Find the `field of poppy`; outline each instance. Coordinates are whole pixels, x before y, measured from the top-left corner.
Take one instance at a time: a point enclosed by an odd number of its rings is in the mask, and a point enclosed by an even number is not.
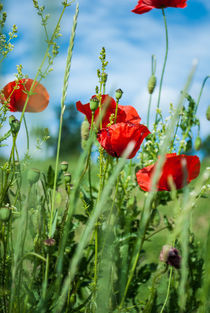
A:
[[[62,94],[56,156],[49,166],[49,160],[43,161],[41,166],[29,152],[30,135],[24,113],[36,113],[44,111],[48,105],[50,96],[43,83],[58,53],[57,41],[60,36],[61,21],[66,9],[74,5],[74,1],[64,0],[61,4],[61,14],[50,38],[48,34],[47,23],[49,17],[37,0],[33,0],[34,8],[41,19],[47,47],[36,75],[33,79],[23,74],[22,67],[18,65],[16,77],[1,88],[0,127],[3,131],[6,124],[10,129],[0,136],[0,147],[12,138],[9,156],[0,160],[0,313],[66,313],[71,312],[100,313],[158,313],[188,313],[192,312],[203,313],[210,312],[210,229],[208,223],[203,224],[203,235],[198,230],[197,218],[208,219],[209,192],[210,186],[208,159],[202,161],[197,155],[201,145],[200,126],[197,110],[208,75],[203,81],[196,101],[188,92],[197,64],[193,65],[176,105],[170,104],[168,108],[168,118],[164,117],[161,110],[162,89],[168,56],[168,33],[165,12],[167,7],[186,8],[188,0],[139,0],[132,12],[140,15],[157,8],[162,13],[164,21],[166,45],[165,56],[160,79],[155,75],[156,57],[152,55],[152,72],[148,82],[149,101],[146,126],[142,120],[137,109],[130,105],[121,105],[123,92],[119,87],[112,96],[107,93],[107,63],[106,50],[103,46],[99,55],[100,67],[97,71],[98,83],[94,91],[87,95],[87,103],[83,105],[79,98],[75,105],[78,112],[85,116],[81,126],[81,156],[69,156],[69,160],[61,161],[62,133],[66,102],[79,9],[77,4],[68,48]],[[16,38],[17,29],[14,25],[11,33],[5,35],[6,14],[0,1],[0,31],[2,62],[14,47],[9,43]],[[27,149],[24,159],[19,156],[17,142],[22,127],[26,127]],[[151,104],[154,89],[158,87],[158,98],[153,122],[151,118]],[[197,138],[193,140],[192,133],[194,127],[198,128]],[[196,147],[193,154],[189,153],[189,145]],[[210,121],[209,106],[205,117]],[[20,119],[15,116],[16,112],[20,112]]]

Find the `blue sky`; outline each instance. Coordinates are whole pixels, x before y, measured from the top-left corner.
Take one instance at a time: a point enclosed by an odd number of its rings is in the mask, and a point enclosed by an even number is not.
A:
[[[165,49],[165,38],[163,21],[161,10],[154,10],[142,15],[138,15],[131,12],[138,0],[80,0],[80,10],[68,92],[66,103],[79,100],[86,103],[94,92],[97,81],[96,71],[99,65],[98,56],[102,46],[106,47],[108,63],[108,78],[107,91],[111,92],[120,87],[124,92],[121,104],[134,105],[145,123],[148,102],[147,81],[150,75],[151,63],[151,55],[155,54],[157,58],[157,76],[160,77]],[[169,56],[164,81],[161,106],[166,117],[170,101],[175,104],[189,72],[194,59],[198,59],[198,66],[190,92],[193,97],[197,98],[202,81],[206,75],[210,75],[210,2],[206,0],[188,0],[188,7],[184,9],[167,8],[166,13],[169,35]],[[43,31],[40,25],[40,21],[33,7],[32,0],[21,0],[21,6],[19,1],[7,0],[4,6],[8,14],[7,29],[14,23],[18,26],[18,38],[15,43],[15,48],[4,63],[1,73],[1,86],[14,79],[16,64],[22,64],[24,68],[24,73],[33,78],[44,54],[44,46]],[[63,35],[59,40],[60,52],[54,64],[54,70],[43,83],[47,88],[51,98],[49,106],[42,114],[26,114],[31,126],[41,123],[53,133],[57,130],[54,122],[55,114],[55,106],[59,106],[61,96],[67,49],[75,8],[75,4],[66,11],[61,26],[61,31]],[[205,118],[205,111],[210,103],[209,82],[204,92],[198,112],[201,122],[201,135],[206,136],[209,132],[209,125]],[[40,2],[46,5],[46,10],[50,12],[51,18],[49,26],[53,26],[59,15],[61,7],[59,0],[48,0]],[[157,98],[157,88],[153,98],[153,109]]]

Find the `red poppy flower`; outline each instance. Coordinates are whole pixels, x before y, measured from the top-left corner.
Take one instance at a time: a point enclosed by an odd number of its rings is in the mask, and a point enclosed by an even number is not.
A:
[[[22,112],[27,96],[26,92],[30,90],[33,80],[31,79],[21,79],[23,80],[19,80],[19,82],[13,81],[9,83],[4,87],[2,91],[4,95],[4,99],[7,103],[9,110],[13,112],[17,111]],[[40,112],[44,110],[47,106],[49,102],[49,95],[45,87],[41,84],[37,82],[35,82],[32,92],[33,93],[29,98],[25,112]]]
[[[134,124],[127,122],[120,122],[122,123],[117,123],[110,126],[102,129],[98,132],[97,139],[102,147],[108,152],[111,156],[119,158],[123,153],[126,149],[129,143],[132,142],[135,144],[133,149],[127,158],[130,159],[134,157],[139,149],[141,144],[144,139],[150,132],[145,125],[138,124]]]
[[[130,122],[136,124],[136,123],[140,123],[141,119],[138,114],[136,110],[132,106],[128,106],[118,105],[117,118],[116,123],[123,122]],[[107,126],[110,122],[109,118],[111,114],[115,114],[116,104],[115,100],[111,97],[108,95],[102,95],[102,108],[103,110],[103,105],[107,105],[106,111],[104,114],[102,122],[102,126],[103,128]],[[79,100],[77,103],[76,101],[76,106],[77,110],[86,115],[87,118],[89,122],[89,124],[91,124],[92,112],[90,108],[90,104],[88,103],[83,105]],[[96,121],[98,117],[99,113],[99,108],[97,108],[94,114],[94,121]],[[96,97],[94,95],[92,98]]]
[[[200,161],[197,156],[177,155],[176,156],[176,153],[168,154],[166,156],[165,162],[162,169],[162,173],[159,180],[157,187],[158,192],[163,190],[170,191],[170,186],[167,179],[171,176],[175,185],[177,189],[181,189],[185,185],[189,183],[199,175],[200,169]],[[145,191],[150,191],[152,182],[153,175],[154,169],[155,171],[156,163],[146,167],[140,170],[136,173],[137,181],[141,189]],[[184,174],[185,169],[183,168],[182,161],[186,160],[187,176],[185,179],[185,172]]]
[[[185,8],[187,5],[187,0],[139,0],[137,6],[131,11],[137,14],[142,14],[147,12],[155,8],[160,9],[168,7],[170,7]]]

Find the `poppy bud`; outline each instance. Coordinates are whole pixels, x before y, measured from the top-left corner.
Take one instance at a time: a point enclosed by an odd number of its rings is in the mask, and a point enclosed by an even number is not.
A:
[[[20,121],[16,119],[12,114],[9,118],[9,122],[11,129],[12,135],[13,137],[17,135],[19,131],[20,127]]]
[[[165,263],[174,267],[177,269],[179,269],[181,264],[181,256],[179,255],[179,251],[175,248],[172,247],[168,245],[164,245],[162,248],[160,255],[160,261],[165,262]]]
[[[101,81],[104,83],[106,83],[107,79],[107,75],[108,77],[107,73],[103,72],[101,75]]]
[[[11,208],[7,207],[4,207],[0,208],[0,221],[6,222],[10,219],[11,213]]]
[[[67,161],[63,161],[62,163],[61,161],[61,170],[64,172],[66,172],[68,168],[68,162]]]
[[[200,137],[198,136],[195,141],[195,148],[196,150],[200,150],[200,149],[202,142]]]
[[[148,90],[149,94],[152,94],[156,86],[156,78],[154,74],[153,73],[149,79],[148,84]]]
[[[71,174],[69,173],[65,173],[64,175],[64,179],[66,183],[70,183],[71,181]]]
[[[118,102],[121,98],[123,94],[123,92],[120,88],[116,90],[115,93],[115,97]]]
[[[56,242],[53,238],[49,238],[45,240],[43,241],[45,242],[43,242],[45,246],[49,246],[47,247],[53,246],[57,243]]]
[[[209,105],[206,112],[206,117],[209,122],[210,120],[210,105]]]
[[[81,126],[81,145],[84,150],[85,148],[85,146],[87,141],[89,137],[89,131],[90,133],[89,126],[89,122],[86,120],[84,120]]]
[[[27,177],[30,185],[32,185],[36,183],[37,182],[38,182],[40,175],[40,171],[37,169],[33,168],[29,170]]]
[[[97,97],[94,97],[90,99],[90,107],[91,111],[95,111],[98,107],[99,105],[99,101]]]

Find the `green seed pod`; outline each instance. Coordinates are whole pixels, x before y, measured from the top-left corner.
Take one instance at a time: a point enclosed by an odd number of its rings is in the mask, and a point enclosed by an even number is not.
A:
[[[118,102],[121,98],[123,94],[123,92],[120,88],[116,90],[115,93],[115,97]]]
[[[95,98],[91,98],[90,101],[90,107],[91,111],[95,111],[98,107],[99,105],[99,101],[97,97],[93,97]]]
[[[152,94],[156,86],[156,78],[154,74],[153,73],[149,79],[148,84],[148,90],[149,94]]]
[[[64,179],[66,183],[70,183],[71,181],[71,174],[69,173],[65,173],[64,175]]]
[[[33,168],[29,170],[27,177],[30,184],[31,185],[36,184],[34,183],[38,182],[40,175],[40,171],[37,169]]]
[[[206,117],[209,122],[210,120],[210,105],[209,105],[206,112]]]
[[[198,136],[195,141],[195,148],[196,150],[200,150],[200,149],[202,142],[200,137]]]
[[[9,122],[11,129],[11,130],[13,137],[16,136],[19,131],[20,127],[20,121],[18,121],[12,114],[9,118]]]
[[[11,214],[11,208],[7,207],[4,207],[0,208],[0,221],[6,222],[9,221]]]
[[[62,163],[61,161],[61,169],[64,173],[65,172],[68,170],[68,162],[67,161],[63,161]]]
[[[89,128],[90,126],[88,121],[86,120],[84,120],[81,126],[81,145],[83,149],[85,149],[86,143],[89,137],[89,132],[90,132]]]

